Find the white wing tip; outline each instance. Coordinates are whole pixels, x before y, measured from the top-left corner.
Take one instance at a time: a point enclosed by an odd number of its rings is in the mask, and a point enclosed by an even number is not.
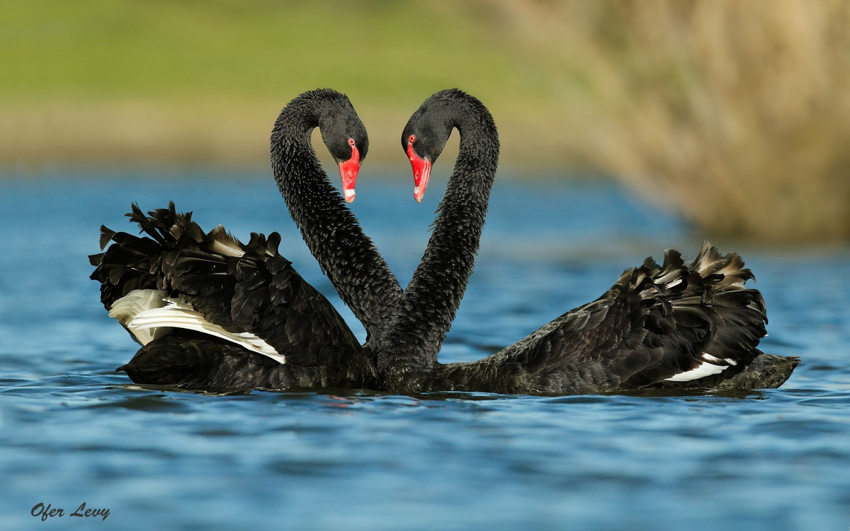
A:
[[[695,380],[720,373],[729,367],[729,365],[718,365],[715,363],[724,362],[734,365],[737,363],[732,360],[726,359],[722,360],[704,352],[701,356],[707,361],[702,363],[695,368],[675,375],[664,380],[666,381],[677,382],[682,382]]]
[[[176,299],[166,299],[164,293],[156,290],[135,290],[114,303],[109,313],[110,317],[117,319],[127,328],[143,346],[174,328],[196,331],[231,342],[251,351],[268,357],[285,365],[285,356],[277,352],[273,347],[257,336],[246,332],[238,333],[228,332],[220,326],[209,322],[189,304]]]

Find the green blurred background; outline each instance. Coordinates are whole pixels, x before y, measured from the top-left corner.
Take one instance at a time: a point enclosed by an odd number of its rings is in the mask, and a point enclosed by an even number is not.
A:
[[[839,0],[664,1],[576,0],[388,1],[384,0],[288,2],[260,1],[5,0],[0,6],[0,176],[37,176],[45,170],[180,166],[205,166],[255,170],[268,166],[268,134],[280,108],[299,92],[324,85],[348,93],[369,130],[371,148],[367,164],[408,175],[398,136],[409,115],[431,92],[457,86],[481,98],[494,114],[503,139],[502,173],[517,177],[589,175],[619,179],[637,194],[689,219],[704,235],[785,244],[839,241],[850,239],[850,31],[850,3]]]

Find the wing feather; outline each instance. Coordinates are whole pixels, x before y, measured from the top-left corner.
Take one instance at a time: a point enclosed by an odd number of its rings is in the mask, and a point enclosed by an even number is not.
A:
[[[89,258],[96,268],[91,277],[101,283],[101,301],[115,316],[124,315],[122,323],[143,343],[168,332],[169,328],[182,328],[204,333],[243,345],[247,349],[297,365],[315,365],[335,362],[343,355],[359,350],[358,342],[334,308],[324,297],[301,278],[289,262],[277,252],[281,237],[274,232],[269,237],[255,233],[247,245],[233,238],[221,225],[205,234],[190,213],[180,214],[170,202],[168,209],[157,209],[145,215],[135,203],[128,217],[140,227],[143,236],[115,232],[105,227],[101,228],[101,246],[107,250]],[[136,292],[148,293],[159,292],[164,302],[136,312],[133,323],[126,319],[134,302],[138,305],[141,295],[129,296]]]
[[[700,379],[720,374],[733,376],[745,368],[759,353],[756,347],[765,334],[766,314],[763,298],[757,290],[745,288],[745,282],[754,277],[737,254],[721,254],[706,241],[694,261],[687,265],[677,251],[667,250],[662,266],[649,258],[639,267],[626,271],[612,288],[597,300],[564,314],[522,340],[481,362],[503,366],[515,364],[522,368],[522,377],[535,379],[541,392],[577,392],[589,386],[599,389],[624,389],[645,387],[665,382],[691,382],[697,386]]]

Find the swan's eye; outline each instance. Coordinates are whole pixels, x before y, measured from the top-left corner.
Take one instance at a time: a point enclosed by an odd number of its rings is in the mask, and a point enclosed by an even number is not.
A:
[[[348,140],[348,144],[353,147],[355,146],[355,140],[353,138],[349,138]]]
[[[408,139],[409,146],[410,145],[412,145],[414,143],[415,139],[415,135],[410,135]]]

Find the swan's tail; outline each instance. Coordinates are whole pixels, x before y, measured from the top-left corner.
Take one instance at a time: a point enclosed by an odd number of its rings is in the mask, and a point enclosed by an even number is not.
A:
[[[721,390],[737,390],[760,389],[778,388],[789,378],[794,370],[800,364],[800,357],[789,357],[760,353],[749,366],[742,372],[717,384],[714,389]]]
[[[728,375],[723,373],[705,378],[699,381],[699,387],[716,391],[738,391],[758,389],[770,389],[777,388],[786,382],[800,362],[800,358],[791,356],[781,356],[763,353],[757,350],[757,355],[750,364],[736,374]],[[652,387],[663,389],[687,389],[695,387],[693,382],[681,382],[663,381]]]

